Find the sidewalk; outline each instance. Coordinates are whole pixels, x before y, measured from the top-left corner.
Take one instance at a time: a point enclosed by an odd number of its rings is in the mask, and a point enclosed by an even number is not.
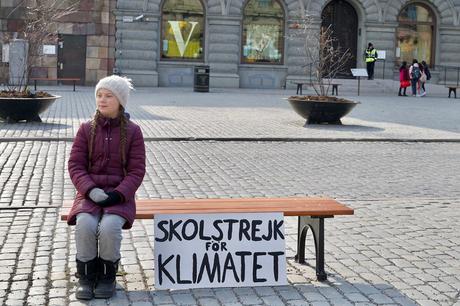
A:
[[[394,94],[388,95],[389,88],[396,86],[396,82],[379,80],[373,83],[372,92],[367,86],[360,97],[353,95],[355,80],[347,80],[350,90],[343,84],[340,93],[346,94],[346,98],[361,102],[352,112],[343,119],[344,126],[312,126],[301,128],[306,121],[295,113],[284,98],[294,94],[296,90],[211,89],[211,93],[195,93],[189,88],[161,88],[139,89],[133,93],[128,106],[128,111],[136,121],[142,125],[144,136],[152,140],[165,139],[210,138],[261,139],[364,140],[460,140],[460,123],[457,118],[460,111],[460,99],[448,99],[444,87],[437,85],[429,85],[433,96],[420,98],[410,97],[399,97]],[[89,119],[95,108],[92,88],[82,87],[75,92],[70,91],[70,87],[50,87],[49,91],[62,96],[42,118],[45,123],[10,124],[0,123],[0,137],[10,139],[32,139],[37,138],[71,140],[75,134],[80,123]]]
[[[146,140],[147,158],[147,174],[136,196],[144,198],[281,197],[285,196],[322,195],[333,197],[355,209],[355,215],[327,219],[325,253],[328,282],[316,282],[311,236],[307,238],[307,261],[313,265],[300,265],[293,260],[296,246],[296,218],[286,218],[287,270],[289,285],[278,287],[234,288],[159,291],[154,289],[153,250],[153,224],[152,220],[136,221],[132,230],[124,232],[121,269],[116,296],[109,300],[95,300],[85,303],[75,299],[75,252],[74,229],[58,219],[62,200],[74,198],[74,188],[67,173],[67,162],[73,138],[80,123],[88,119],[94,110],[93,89],[80,87],[74,94],[71,87],[51,87],[52,91],[63,96],[43,117],[43,123],[0,124],[0,305],[257,305],[460,305],[460,223],[460,162],[460,99],[446,99],[447,90],[433,85],[431,93],[437,97],[417,98],[389,96],[393,81],[378,81],[373,91],[366,89],[361,97],[354,96],[354,86],[347,90],[344,84],[338,91],[362,103],[344,119],[344,126],[303,126],[304,122],[282,98],[295,94],[294,90],[253,90],[215,89],[208,93],[194,93],[188,88],[165,88],[137,89],[128,105],[128,110],[135,121],[141,125]]]

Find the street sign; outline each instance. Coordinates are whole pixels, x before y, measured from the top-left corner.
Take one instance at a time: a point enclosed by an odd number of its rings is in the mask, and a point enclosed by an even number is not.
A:
[[[366,69],[360,68],[352,68],[351,71],[353,76],[357,77],[358,81],[358,97],[360,94],[360,78],[363,77],[368,77],[368,74]]]
[[[352,68],[351,71],[353,76],[358,77],[368,77],[368,74],[366,69],[358,68]]]

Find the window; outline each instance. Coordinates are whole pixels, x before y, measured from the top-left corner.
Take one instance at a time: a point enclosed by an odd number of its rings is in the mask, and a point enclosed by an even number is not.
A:
[[[178,60],[203,60],[204,36],[204,15],[203,6],[200,0],[165,0],[162,11],[162,29],[161,52],[161,59]]]
[[[429,65],[434,64],[434,55],[435,21],[434,15],[429,7],[418,3],[407,5],[403,10],[402,10],[398,18],[399,24],[397,31],[397,36],[396,57],[399,62],[406,61],[410,64],[414,58],[420,61],[425,60]]]
[[[249,0],[244,9],[242,43],[242,62],[249,64],[255,63],[278,64],[282,64],[283,53],[284,21],[284,11],[278,0]]]

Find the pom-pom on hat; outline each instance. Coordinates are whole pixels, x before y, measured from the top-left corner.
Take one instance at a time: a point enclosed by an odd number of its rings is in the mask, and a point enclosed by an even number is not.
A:
[[[117,98],[121,105],[125,108],[128,101],[130,90],[134,88],[132,84],[132,80],[128,78],[115,75],[112,75],[101,79],[97,84],[95,88],[95,96],[97,99],[97,93],[99,89],[103,88],[111,91]]]

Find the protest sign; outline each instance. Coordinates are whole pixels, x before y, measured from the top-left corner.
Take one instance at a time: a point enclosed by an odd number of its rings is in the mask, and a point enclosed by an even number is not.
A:
[[[282,213],[250,213],[242,214],[231,213],[227,214],[207,214],[201,215],[193,214],[155,215],[154,223],[155,239],[154,247],[155,259],[155,288],[160,289],[176,289],[218,287],[267,286],[287,284],[286,272],[284,222]]]

